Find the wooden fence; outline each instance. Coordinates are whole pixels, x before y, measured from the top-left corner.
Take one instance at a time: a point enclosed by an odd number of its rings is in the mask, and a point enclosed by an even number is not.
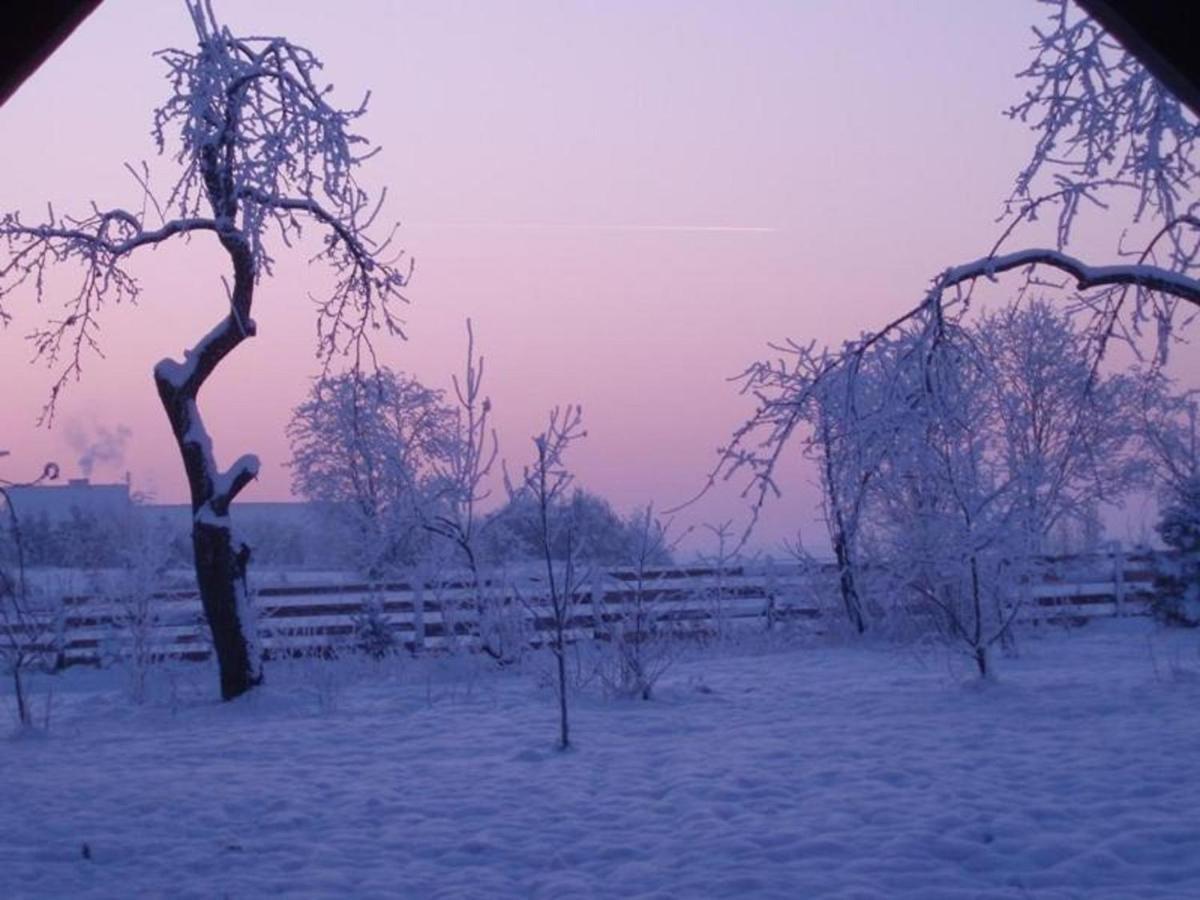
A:
[[[471,586],[463,579],[414,581],[382,584],[263,585],[254,592],[259,629],[265,654],[332,653],[354,645],[369,619],[382,626],[410,651],[446,649],[455,646],[474,650],[495,637],[538,644],[553,625],[543,581],[529,574],[485,585],[487,600],[482,618]],[[641,602],[681,634],[708,636],[749,629],[821,629],[822,623],[841,618],[835,567],[762,564],[728,567],[659,568],[639,575],[628,568],[595,572],[574,594],[568,632],[570,639],[605,639],[634,604]],[[64,664],[100,664],[137,653],[197,661],[209,658],[211,649],[196,592],[185,590],[161,592],[139,602],[114,590],[104,595],[68,596],[53,620],[42,629],[41,648]],[[1148,615],[1156,559],[1146,554],[1128,557],[1119,554],[1047,560],[1039,578],[1024,587],[1016,622],[1033,625],[1049,623],[1079,624],[1096,617]]]

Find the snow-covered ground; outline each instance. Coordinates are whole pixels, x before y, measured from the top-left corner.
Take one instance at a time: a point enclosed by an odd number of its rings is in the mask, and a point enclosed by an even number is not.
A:
[[[74,670],[58,678],[50,733],[0,740],[0,897],[256,896],[271,893],[347,897],[1120,897],[1200,898],[1200,635],[1157,632],[1144,620],[1024,634],[1020,658],[1000,661],[998,682],[981,686],[939,655],[820,644],[762,653],[730,652],[677,665],[653,702],[607,701],[586,690],[575,702],[575,751],[556,753],[553,696],[528,675],[467,673],[446,663],[369,669],[276,667],[259,695],[226,705],[214,701],[215,677],[198,667],[159,680],[159,697],[143,708],[129,704],[117,674]]]

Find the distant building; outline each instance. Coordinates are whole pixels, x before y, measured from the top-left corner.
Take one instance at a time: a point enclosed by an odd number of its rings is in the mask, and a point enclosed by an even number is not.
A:
[[[81,517],[120,521],[128,519],[134,508],[128,483],[106,484],[93,484],[86,478],[74,478],[61,485],[18,486],[6,489],[19,521],[44,520],[53,525]]]

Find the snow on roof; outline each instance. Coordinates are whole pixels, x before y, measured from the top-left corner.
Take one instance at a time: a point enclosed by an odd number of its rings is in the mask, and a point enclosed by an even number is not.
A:
[[[53,521],[65,520],[76,514],[103,516],[124,516],[133,507],[128,484],[123,483],[105,484],[93,484],[86,478],[74,478],[62,485],[43,485],[9,488],[7,492],[14,509],[19,517],[24,519],[45,517]]]

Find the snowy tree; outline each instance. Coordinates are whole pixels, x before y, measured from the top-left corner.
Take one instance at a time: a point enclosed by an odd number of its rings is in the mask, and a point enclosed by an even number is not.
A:
[[[45,223],[29,224],[16,212],[0,217],[0,236],[9,253],[0,262],[0,301],[25,285],[40,303],[49,300],[48,270],[61,264],[78,263],[84,276],[63,314],[32,335],[37,354],[61,368],[47,407],[48,418],[63,387],[80,373],[87,351],[99,348],[99,323],[107,305],[136,299],[140,287],[127,267],[134,252],[179,237],[213,236],[227,256],[231,278],[220,301],[224,317],[177,360],[165,359],[154,368],[154,380],[181,455],[190,490],[196,575],[219,666],[222,697],[234,698],[262,681],[261,665],[245,583],[250,548],[233,538],[230,504],[259,472],[258,458],[248,453],[221,470],[197,403],[198,393],[223,359],[257,331],[251,311],[257,284],[273,270],[272,237],[290,249],[299,239],[306,219],[324,235],[317,255],[334,271],[334,286],[318,306],[318,355],[328,364],[336,355],[349,352],[356,365],[373,356],[370,342],[374,333],[401,333],[394,309],[411,272],[386,239],[376,241],[369,233],[381,207],[356,181],[355,170],[376,151],[353,130],[367,103],[345,111],[331,105],[330,88],[319,80],[320,62],[312,52],[281,37],[237,37],[218,22],[209,0],[186,0],[197,42],[194,50],[170,48],[161,52],[172,94],[154,114],[153,133],[161,154],[169,151],[182,172],[162,203],[150,192],[148,170],[128,168],[143,189],[145,201],[132,209],[93,209],[79,218],[50,213]]]
[[[332,519],[343,523],[350,536],[350,553],[357,567],[373,578],[413,564],[424,549],[427,534],[423,523],[433,516],[444,491],[441,471],[456,452],[455,415],[440,391],[426,387],[411,376],[382,367],[369,374],[353,371],[316,380],[304,402],[295,409],[287,430],[292,452],[291,468],[293,492],[327,508]]]
[[[6,488],[17,486],[0,478],[0,512],[5,517],[0,533],[5,539],[4,553],[0,554],[0,667],[12,683],[18,723],[25,728],[33,724],[33,710],[24,678],[26,671],[53,665],[53,654],[49,649],[54,637],[57,610],[29,584],[26,575],[26,555],[20,517]],[[52,463],[45,467],[42,474],[33,484],[56,479],[60,470]]]
[[[1025,303],[1013,303],[972,323],[971,335],[979,350],[988,360],[993,375],[988,389],[996,405],[995,425],[1005,468],[1014,482],[1016,513],[1034,539],[1034,548],[1041,551],[1052,532],[1071,522],[1083,529],[1094,519],[1097,503],[1118,503],[1144,473],[1143,456],[1138,452],[1137,385],[1131,375],[1098,373],[1089,363],[1085,338],[1068,313],[1056,310],[1047,300],[1035,299]]]
[[[983,678],[990,674],[990,647],[1005,638],[1017,607],[1011,595],[1022,567],[1031,558],[1033,539],[1019,514],[1018,478],[1008,468],[996,419],[1003,413],[992,387],[996,376],[993,364],[963,330],[948,324],[942,332],[916,332],[890,343],[893,383],[903,387],[906,424],[896,431],[873,486],[878,498],[872,513],[885,564],[895,580],[936,613],[936,619],[950,641],[964,645]]]
[[[950,327],[969,329],[976,285],[1012,271],[1021,275],[1012,285],[1018,302],[1063,294],[1064,309],[1085,317],[1084,337],[1071,346],[1093,373],[1098,371],[1112,340],[1122,340],[1141,353],[1143,335],[1153,330],[1152,365],[1164,363],[1172,346],[1179,305],[1200,306],[1197,254],[1200,250],[1200,211],[1192,194],[1198,126],[1194,116],[1099,26],[1064,0],[1044,0],[1051,10],[1048,27],[1037,29],[1034,60],[1020,75],[1029,85],[1021,101],[1008,110],[1010,118],[1029,124],[1038,137],[1029,163],[1021,170],[1005,206],[1005,223],[995,244],[979,259],[942,269],[918,304],[794,377],[780,378],[775,361],[755,363],[743,374],[743,389],[758,400],[757,409],[733,435],[708,483],[747,473],[754,519],[767,499],[778,493],[775,474],[785,448],[811,418],[815,396],[831,378],[855,378],[874,349],[892,335],[922,333],[931,341],[943,339]],[[1122,233],[1111,259],[1094,260],[1075,254],[1073,240],[1088,212],[1112,210]],[[1050,219],[1049,242],[1013,248],[1022,234],[1037,239],[1037,223]],[[1049,484],[1064,484],[1061,465],[1057,477],[1033,476],[1045,501]],[[1062,515],[1063,503],[1044,504],[1037,517]],[[1080,484],[1081,469],[1066,480]]]
[[[905,403],[894,403],[895,386],[880,366],[881,354],[854,355],[843,367],[839,353],[789,342],[774,347],[779,356],[747,370],[745,387],[760,401],[761,416],[753,427],[765,432],[766,457],[747,452],[742,460],[763,475],[755,509],[756,513],[769,492],[779,494],[770,471],[790,439],[795,439],[801,452],[816,465],[822,496],[822,510],[837,569],[838,589],[847,619],[858,634],[867,629],[863,582],[865,575],[862,557],[863,527],[872,490],[884,454],[891,449],[895,431],[909,414]],[[804,557],[803,547],[798,543],[796,551]]]

